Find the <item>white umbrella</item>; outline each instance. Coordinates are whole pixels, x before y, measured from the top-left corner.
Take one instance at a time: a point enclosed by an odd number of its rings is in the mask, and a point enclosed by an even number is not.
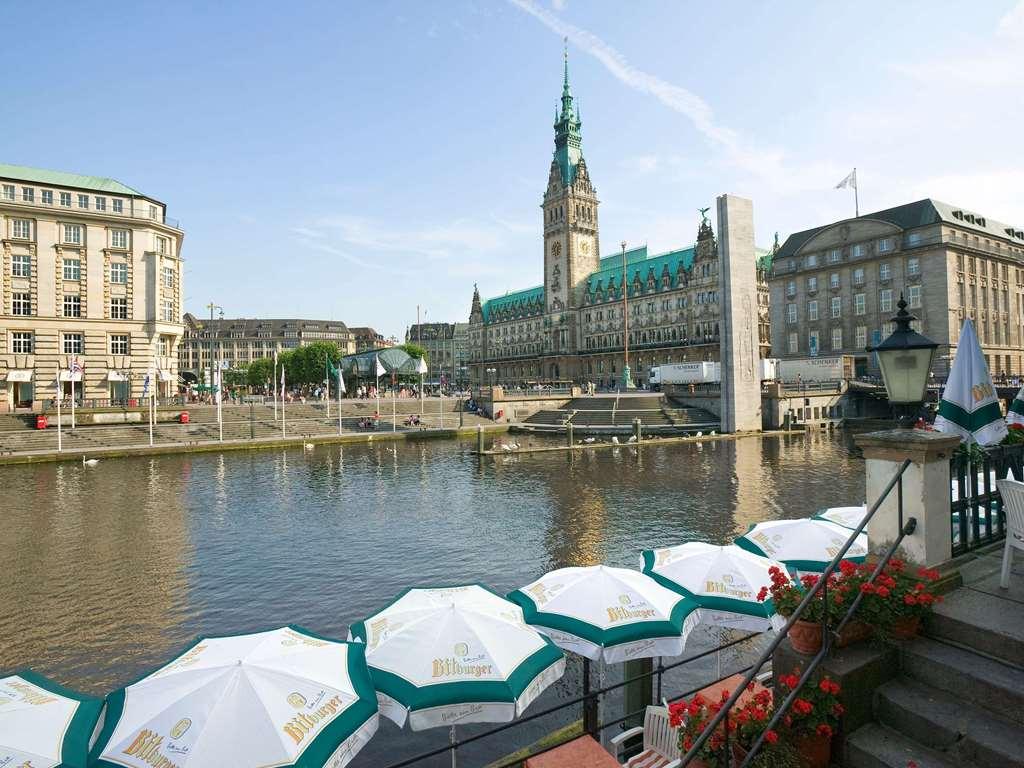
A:
[[[88,760],[88,745],[100,713],[103,701],[73,692],[34,672],[25,670],[0,679],[0,766],[42,768],[85,768]]]
[[[250,766],[307,768],[344,767],[375,733],[378,723],[377,705],[362,645],[325,639],[296,626],[251,634],[201,639],[169,664],[108,696],[103,728],[91,753],[103,768],[220,768],[224,766]]]
[[[436,588],[414,588],[406,590],[380,612],[350,627],[350,638],[366,643],[366,658],[377,693],[381,713],[402,727],[408,718],[412,730],[474,722],[506,722],[518,717],[543,690],[564,675],[565,656],[552,642],[524,623],[520,608],[479,584]]]
[[[805,518],[759,522],[734,541],[737,545],[748,551],[783,562],[791,569],[804,572],[822,572],[850,537],[851,530],[832,522]],[[862,562],[868,553],[868,534],[861,532],[843,558],[855,562]]]
[[[643,571],[664,586],[696,600],[700,607],[700,618],[714,625],[754,631],[765,631],[770,627],[774,607],[771,600],[758,601],[757,597],[762,587],[770,587],[772,583],[769,568],[776,567],[786,570],[782,563],[747,551],[735,545],[717,546],[701,542],[690,542],[681,545],[642,552],[641,559]]]
[[[962,441],[978,443],[983,446],[998,444],[1007,434],[1007,426],[1000,409],[999,402],[985,359],[978,342],[972,321],[968,318],[964,320],[956,353],[939,405],[939,409],[934,425],[937,431],[960,436]]]
[[[867,504],[857,506],[853,506],[831,507],[820,511],[811,517],[812,519],[823,520],[834,523],[841,526],[852,530],[857,528],[863,520],[867,513]]]
[[[570,567],[552,571],[530,584],[509,594],[509,599],[522,606],[527,622],[546,634],[559,646],[593,660],[603,659],[608,664],[639,658],[681,655],[689,632],[699,623],[698,606],[694,600],[662,586],[648,576],[637,571],[600,565],[588,567]]]
[[[1008,425],[1013,425],[1024,426],[1024,386],[1022,386],[1009,406],[1006,417],[1006,421]]]

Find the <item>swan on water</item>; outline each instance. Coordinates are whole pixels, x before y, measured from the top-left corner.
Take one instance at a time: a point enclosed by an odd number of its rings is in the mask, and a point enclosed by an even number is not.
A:
[[[82,460],[83,466],[94,467],[99,463],[99,459],[86,459],[83,455]]]
[[[304,443],[303,448],[307,451],[311,451],[315,449],[315,444],[311,443]]]
[[[634,443],[638,440],[637,439],[636,435],[631,435],[633,436],[630,436],[627,442],[630,443]]]
[[[620,442],[617,436],[612,436],[612,443],[619,446]]]

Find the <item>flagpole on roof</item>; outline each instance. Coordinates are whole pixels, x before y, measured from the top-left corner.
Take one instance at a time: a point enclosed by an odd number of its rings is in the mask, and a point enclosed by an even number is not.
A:
[[[859,204],[858,189],[856,171],[858,170],[854,166],[853,173],[853,185],[855,196],[855,217],[859,217]]]

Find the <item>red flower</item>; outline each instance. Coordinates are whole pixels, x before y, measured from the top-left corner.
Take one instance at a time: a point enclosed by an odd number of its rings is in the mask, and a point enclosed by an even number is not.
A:
[[[839,568],[842,573],[847,575],[851,574],[857,570],[856,564],[851,561],[847,560],[842,560],[839,565]]]
[[[876,593],[883,598],[887,598],[890,594],[890,588],[883,586],[881,586],[876,589]]]
[[[822,692],[826,693],[830,693],[831,687],[830,682],[828,678],[823,678],[819,684],[819,688]]]
[[[779,737],[776,731],[770,729],[764,732],[764,740],[771,744],[777,743]]]
[[[913,594],[905,594],[903,601],[906,605],[911,606],[917,604],[917,600]]]
[[[864,582],[860,587],[860,591],[865,594],[871,594],[875,592],[875,586],[869,582]]]
[[[828,724],[822,723],[817,726],[816,731],[817,734],[825,738],[831,738],[833,732],[831,728]]]
[[[757,601],[762,602],[767,598],[768,592],[768,587],[764,586],[760,589],[757,595]]]
[[[841,704],[837,703],[833,706],[832,711],[833,715],[840,718],[845,711],[844,707]]]
[[[805,699],[801,698],[798,698],[794,700],[792,707],[798,714],[803,715],[809,714],[813,709],[813,705]]]

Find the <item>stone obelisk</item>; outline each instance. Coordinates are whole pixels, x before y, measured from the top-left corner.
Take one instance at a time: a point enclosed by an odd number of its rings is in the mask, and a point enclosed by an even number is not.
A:
[[[721,385],[721,425],[723,432],[730,433],[761,430],[762,426],[757,290],[752,200],[727,194],[717,197],[718,241],[722,311],[720,335]]]

